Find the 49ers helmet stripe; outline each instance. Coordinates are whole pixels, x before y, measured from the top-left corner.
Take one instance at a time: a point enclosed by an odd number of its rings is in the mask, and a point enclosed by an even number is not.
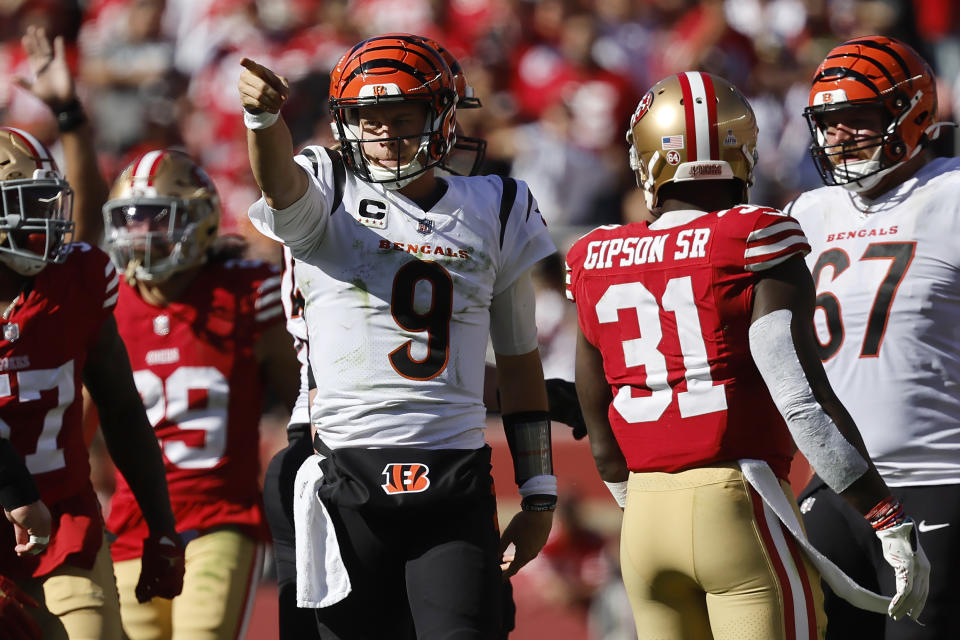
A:
[[[3,130],[20,139],[27,148],[32,156],[35,160],[37,169],[41,169],[56,170],[55,162],[44,145],[30,133],[24,130],[7,127],[2,127]]]
[[[688,150],[688,161],[719,159],[719,148],[717,132],[716,97],[713,84],[708,75],[695,72],[686,72],[678,74],[683,95],[687,134],[689,138],[686,142]]]
[[[141,181],[146,180],[146,186],[153,186],[154,179],[157,166],[165,154],[164,150],[155,150],[146,153],[137,161],[131,179],[133,181]]]

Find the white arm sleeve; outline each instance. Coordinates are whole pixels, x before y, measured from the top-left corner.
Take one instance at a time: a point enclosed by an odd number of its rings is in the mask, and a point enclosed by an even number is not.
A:
[[[792,311],[781,309],[763,316],[749,327],[749,341],[752,357],[791,433],[797,445],[817,473],[831,489],[839,493],[847,488],[868,470],[868,463],[846,439],[816,399],[797,355],[791,331]]]
[[[503,291],[493,297],[490,308],[491,323],[490,328],[491,341],[495,353],[502,355],[520,355],[535,350],[538,345],[536,321],[536,299],[530,270],[527,270]]]

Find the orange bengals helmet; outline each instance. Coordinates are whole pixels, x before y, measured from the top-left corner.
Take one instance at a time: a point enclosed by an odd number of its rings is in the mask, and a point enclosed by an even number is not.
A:
[[[869,36],[848,41],[832,49],[818,68],[813,81],[808,107],[803,110],[812,134],[811,154],[824,183],[828,185],[842,185],[853,191],[861,192],[871,189],[888,173],[916,155],[938,136],[939,127],[945,124],[934,121],[937,110],[936,80],[928,64],[911,47],[895,39],[881,36]],[[827,144],[824,114],[857,108],[879,109],[885,117],[885,128],[880,135],[857,139],[831,145]],[[876,149],[868,160],[841,162],[841,158],[863,149]]]
[[[345,164],[363,181],[383,184],[387,189],[400,189],[426,171],[442,162],[455,143],[456,83],[452,72],[441,54],[421,37],[408,34],[388,34],[371,38],[356,45],[341,58],[331,74],[330,105],[337,137],[341,144]],[[418,103],[426,106],[427,116],[424,130],[420,135],[419,147],[412,160],[393,169],[380,166],[368,159],[362,149],[358,107],[399,103]],[[397,137],[378,140],[400,142]]]
[[[629,145],[629,162],[636,175],[637,184],[644,190],[648,209],[657,207],[659,190],[664,184],[701,180],[739,180],[743,190],[743,202],[747,199],[748,189],[753,183],[753,169],[755,164],[758,128],[751,106],[733,84],[718,76],[701,72],[682,72],[664,79],[652,87],[640,101],[631,119],[626,138]]]
[[[483,163],[485,155],[487,143],[483,138],[464,136],[461,129],[458,125],[455,143],[450,153],[440,167],[453,175],[477,175]],[[415,36],[427,43],[439,52],[450,68],[454,78],[458,109],[477,109],[482,107],[481,101],[476,95],[473,87],[468,84],[462,67],[456,57],[436,41],[426,37]]]

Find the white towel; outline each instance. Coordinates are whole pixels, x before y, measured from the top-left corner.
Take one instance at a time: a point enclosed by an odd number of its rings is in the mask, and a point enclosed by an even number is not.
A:
[[[863,588],[811,545],[803,533],[800,523],[787,498],[778,480],[766,462],[750,459],[742,459],[738,461],[745,478],[769,506],[798,542],[809,559],[818,570],[823,578],[836,594],[854,606],[865,610],[886,615],[891,599]]]
[[[324,505],[317,494],[323,475],[319,462],[325,458],[313,453],[301,466],[295,479],[294,512],[297,582],[297,606],[301,608],[323,608],[341,601],[351,592],[351,586],[349,576],[341,555],[334,525]]]

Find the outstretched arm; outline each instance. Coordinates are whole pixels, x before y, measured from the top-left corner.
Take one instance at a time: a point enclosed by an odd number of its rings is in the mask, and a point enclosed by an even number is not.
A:
[[[65,176],[74,192],[74,217],[76,224],[74,240],[96,245],[100,243],[103,231],[102,207],[108,196],[108,187],[100,172],[94,147],[93,132],[77,95],[73,76],[67,64],[63,36],[57,36],[51,43],[44,29],[30,26],[21,40],[34,76],[32,79],[18,78],[18,84],[29,91],[48,106],[57,118],[65,157]]]
[[[252,171],[268,205],[276,209],[285,209],[298,200],[306,191],[308,184],[306,175],[293,160],[294,153],[291,134],[280,112],[280,108],[289,96],[290,90],[288,82],[265,67],[245,57],[241,62],[244,69],[237,84],[248,127],[247,136],[248,151]],[[275,119],[267,114],[275,114]]]

